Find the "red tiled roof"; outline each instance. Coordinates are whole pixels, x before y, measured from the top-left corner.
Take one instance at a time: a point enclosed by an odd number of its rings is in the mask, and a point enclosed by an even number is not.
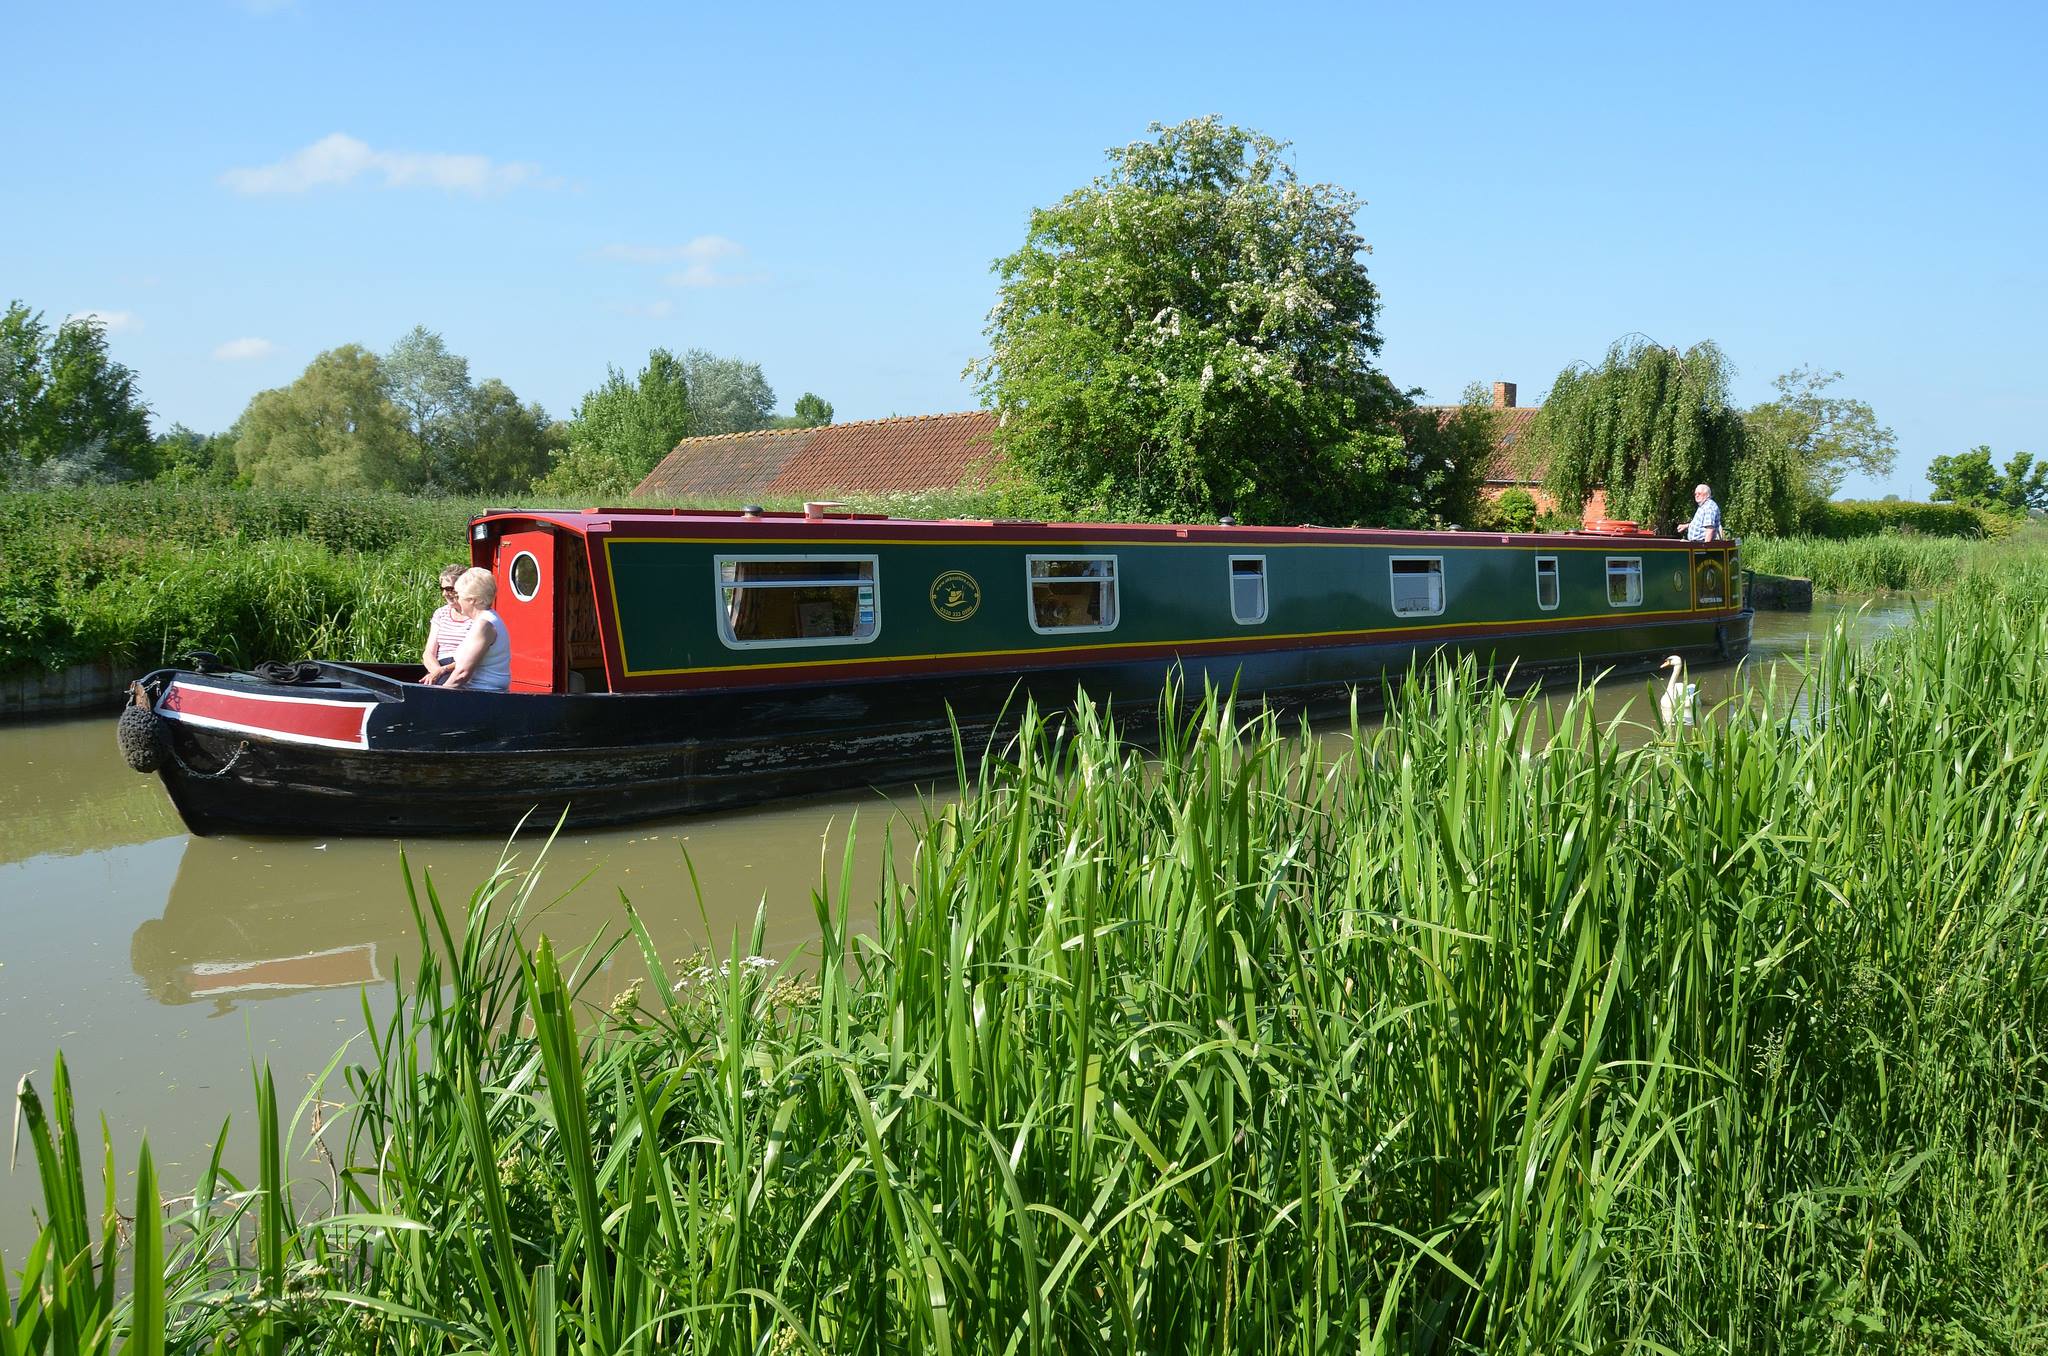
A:
[[[683,439],[632,493],[635,498],[734,500],[753,494],[766,498],[812,497],[828,493],[878,493],[953,488],[986,471],[998,457],[990,442],[997,415],[984,411],[886,418],[799,429],[775,429]],[[1510,407],[1493,411],[1499,418],[1496,444],[1483,477],[1486,484],[1531,486],[1540,482],[1545,468],[1526,459],[1522,445],[1539,407]],[[1459,406],[1432,406],[1445,418]]]
[[[1485,484],[1531,486],[1540,482],[1547,467],[1526,458],[1523,445],[1539,407],[1496,407],[1491,412],[1497,417],[1495,446],[1483,476]],[[1447,418],[1461,407],[1449,405],[1429,406],[1443,418]]]
[[[997,417],[991,410],[850,422],[814,428],[766,430],[683,439],[634,491],[633,498],[732,499],[756,493],[766,498],[814,496],[832,492],[891,492],[953,488],[982,473],[996,455],[989,441]]]

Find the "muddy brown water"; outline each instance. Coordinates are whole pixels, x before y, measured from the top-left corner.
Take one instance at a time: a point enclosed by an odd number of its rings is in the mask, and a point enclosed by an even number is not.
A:
[[[224,1118],[234,1116],[228,1161],[240,1162],[253,1128],[252,1065],[268,1060],[287,1112],[342,1044],[360,1036],[364,993],[380,1019],[389,1014],[394,972],[412,972],[419,944],[402,876],[401,851],[417,879],[430,874],[444,899],[464,900],[506,855],[530,865],[541,847],[537,833],[509,845],[498,839],[197,838],[187,835],[156,779],[131,773],[119,757],[109,718],[0,727],[0,1096],[30,1075],[47,1094],[53,1052],[64,1051],[90,1138],[103,1111],[125,1173],[147,1132],[167,1191],[184,1190],[201,1169]],[[722,951],[763,912],[770,951],[784,954],[816,939],[813,894],[825,874],[837,885],[848,825],[856,823],[853,910],[858,918],[879,877],[884,827],[892,825],[899,852],[926,801],[955,794],[944,786],[879,790],[561,837],[546,853],[535,921],[562,946],[576,946],[622,927],[621,893],[632,900],[663,955],[681,959],[707,947]],[[1757,616],[1750,673],[1776,672],[1785,698],[1794,694],[1796,663],[1838,618],[1866,638],[1911,619],[1908,603],[1884,600]],[[0,1251],[12,1272],[32,1234],[37,1178],[25,1142],[11,1172],[0,1168]],[[620,952],[593,975],[592,996],[602,1001],[641,975],[637,960]],[[1604,711],[1646,701],[1641,679],[1612,683],[1596,697]],[[1733,690],[1734,669],[1694,673],[1709,704]]]

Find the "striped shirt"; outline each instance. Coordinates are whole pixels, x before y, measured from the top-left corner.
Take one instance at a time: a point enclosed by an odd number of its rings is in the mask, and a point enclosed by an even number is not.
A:
[[[430,645],[436,660],[450,660],[467,636],[472,624],[470,620],[457,614],[451,605],[444,604],[433,613],[430,628]]]

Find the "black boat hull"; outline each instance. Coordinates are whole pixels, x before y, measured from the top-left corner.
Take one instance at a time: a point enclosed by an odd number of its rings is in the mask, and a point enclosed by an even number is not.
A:
[[[955,767],[955,728],[971,760],[1030,699],[1044,709],[1067,706],[1079,691],[1110,704],[1123,726],[1141,738],[1156,715],[1159,695],[1175,677],[1191,697],[1210,684],[1287,709],[1340,710],[1354,698],[1370,708],[1380,697],[1379,675],[1397,676],[1436,644],[1403,642],[994,673],[844,682],[833,686],[635,694],[491,694],[410,685],[371,670],[323,664],[314,683],[273,683],[253,677],[161,670],[142,681],[158,706],[159,775],[193,832],[363,835],[506,834],[523,819],[600,826],[748,805],[779,798],[944,775]],[[1461,645],[1517,680],[1644,671],[1672,652],[1702,664],[1739,659],[1749,648],[1750,613],[1489,640]],[[185,697],[218,695],[290,709],[295,702],[361,710],[362,746],[341,747],[219,721],[180,720],[164,697],[174,684]]]

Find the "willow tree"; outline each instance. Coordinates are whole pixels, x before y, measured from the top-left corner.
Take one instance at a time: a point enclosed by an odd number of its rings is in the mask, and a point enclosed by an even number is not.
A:
[[[1682,353],[1633,336],[1615,343],[1599,366],[1574,365],[1561,373],[1531,427],[1526,454],[1533,463],[1547,465],[1543,487],[1565,505],[1582,504],[1596,490],[1605,490],[1609,516],[1663,528],[1688,520],[1693,512],[1692,486],[1703,481],[1713,486],[1730,532],[1771,534],[1791,530],[1796,514],[1796,470],[1781,447],[1749,441],[1742,412],[1729,399],[1728,364],[1715,344],[1704,340]]]

